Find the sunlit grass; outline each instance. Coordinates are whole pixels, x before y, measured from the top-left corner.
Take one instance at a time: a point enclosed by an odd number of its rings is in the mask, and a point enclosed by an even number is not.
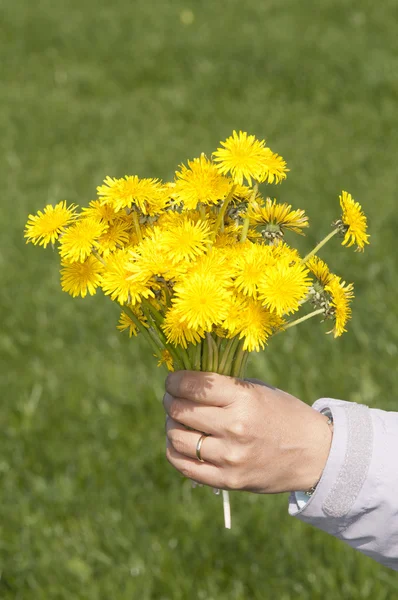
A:
[[[325,395],[392,410],[396,409],[398,317],[396,302],[398,292],[395,241],[398,222],[396,204],[397,110],[396,58],[393,52],[396,36],[396,4],[386,0],[382,7],[333,0],[277,3],[257,0],[218,2],[73,1],[66,3],[21,0],[0,5],[0,147],[2,170],[0,258],[1,287],[0,376],[0,490],[0,597],[17,599],[220,600],[392,598],[396,588],[395,575],[333,539],[287,516],[287,498],[233,493],[233,530],[224,532],[220,501],[209,489],[194,489],[165,463],[164,417],[161,403],[164,375],[143,345],[116,332],[117,310],[101,297],[76,302],[60,291],[56,255],[23,244],[22,230],[27,214],[52,201],[89,203],[105,175],[170,176],[178,164],[213,148],[235,128],[255,133],[286,159],[291,170],[286,184],[271,188],[270,194],[306,210],[314,226],[301,245],[308,249],[325,234],[331,221],[338,216],[338,193],[347,188],[370,217],[371,247],[358,256],[334,243],[323,254],[346,279],[357,284],[350,331],[336,342],[315,322],[282,335],[251,363],[251,373],[310,402]]]

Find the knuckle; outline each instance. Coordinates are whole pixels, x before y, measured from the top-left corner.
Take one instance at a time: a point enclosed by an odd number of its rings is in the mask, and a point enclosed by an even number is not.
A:
[[[183,464],[179,469],[183,476],[189,479],[194,479],[193,470],[191,466],[187,464]]]
[[[225,455],[224,458],[225,463],[230,466],[239,466],[244,465],[246,457],[246,453],[243,448],[238,448],[234,447],[234,448],[228,450]]]
[[[176,400],[175,399],[170,402],[170,403],[168,407],[168,413],[171,418],[175,420],[178,420],[178,416],[180,415],[181,411],[180,403]]]
[[[243,482],[242,478],[240,474],[235,472],[231,472],[226,475],[225,480],[225,485],[228,489],[233,490],[238,490],[242,488],[243,486]]]
[[[176,451],[184,454],[185,446],[180,433],[172,429],[168,431],[168,437],[170,442]]]
[[[183,374],[180,380],[179,389],[179,395],[183,397],[189,396],[195,396],[200,388],[200,382],[197,374],[188,372]]]
[[[234,419],[230,424],[228,429],[232,437],[240,441],[244,441],[247,438],[249,430],[249,424],[247,416],[243,415],[239,415],[238,418]]]

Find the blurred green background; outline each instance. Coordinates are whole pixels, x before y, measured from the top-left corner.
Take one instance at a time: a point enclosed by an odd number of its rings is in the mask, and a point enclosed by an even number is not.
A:
[[[337,341],[323,334],[326,328],[312,321],[277,338],[250,364],[249,372],[310,402],[323,395],[361,402],[384,409],[397,410],[398,283],[395,250],[398,220],[396,206],[398,139],[398,59],[396,33],[397,1],[289,0],[105,1],[4,0],[0,2],[0,150],[3,193],[0,202],[0,317],[0,597],[16,599],[89,600],[200,600],[366,598],[380,600],[398,597],[397,576],[339,542],[287,516],[287,498],[233,493],[233,530],[223,530],[221,500],[208,489],[193,490],[165,461],[164,417],[161,401],[165,373],[156,367],[145,346],[116,332],[118,310],[101,296],[84,301],[71,299],[59,289],[57,255],[24,244],[22,230],[28,213],[60,200],[88,204],[105,175],[133,174],[171,178],[178,164],[203,152],[209,153],[236,128],[255,133],[286,159],[291,170],[288,180],[271,193],[307,211],[313,226],[302,247],[310,249],[338,215],[338,193],[346,188],[361,202],[369,218],[372,245],[360,256],[334,242],[323,253],[336,271],[357,285],[350,331]]]

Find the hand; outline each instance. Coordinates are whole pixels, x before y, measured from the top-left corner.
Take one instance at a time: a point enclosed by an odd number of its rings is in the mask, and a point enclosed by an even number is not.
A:
[[[211,373],[188,371],[179,371],[169,375],[166,381],[166,391],[163,402],[167,415],[167,460],[185,476],[197,482],[216,488],[228,490],[244,490],[260,493],[275,493],[291,491],[308,490],[319,481],[328,457],[332,436],[332,432],[326,417],[291,395],[255,380],[243,380]],[[203,432],[209,435],[204,439],[201,450],[202,463],[196,458],[196,445]]]

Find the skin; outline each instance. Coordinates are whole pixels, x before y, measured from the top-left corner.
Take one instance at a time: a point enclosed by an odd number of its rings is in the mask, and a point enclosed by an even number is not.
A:
[[[186,477],[205,485],[226,490],[243,490],[264,494],[308,490],[319,481],[329,454],[333,432],[326,417],[290,394],[269,386],[257,380],[243,380],[211,373],[188,371],[179,371],[168,375],[166,382],[166,391],[163,402],[167,415],[166,424],[167,446],[166,455],[169,462]],[[209,434],[202,443],[201,453],[202,463],[196,458],[196,445],[202,433]]]

